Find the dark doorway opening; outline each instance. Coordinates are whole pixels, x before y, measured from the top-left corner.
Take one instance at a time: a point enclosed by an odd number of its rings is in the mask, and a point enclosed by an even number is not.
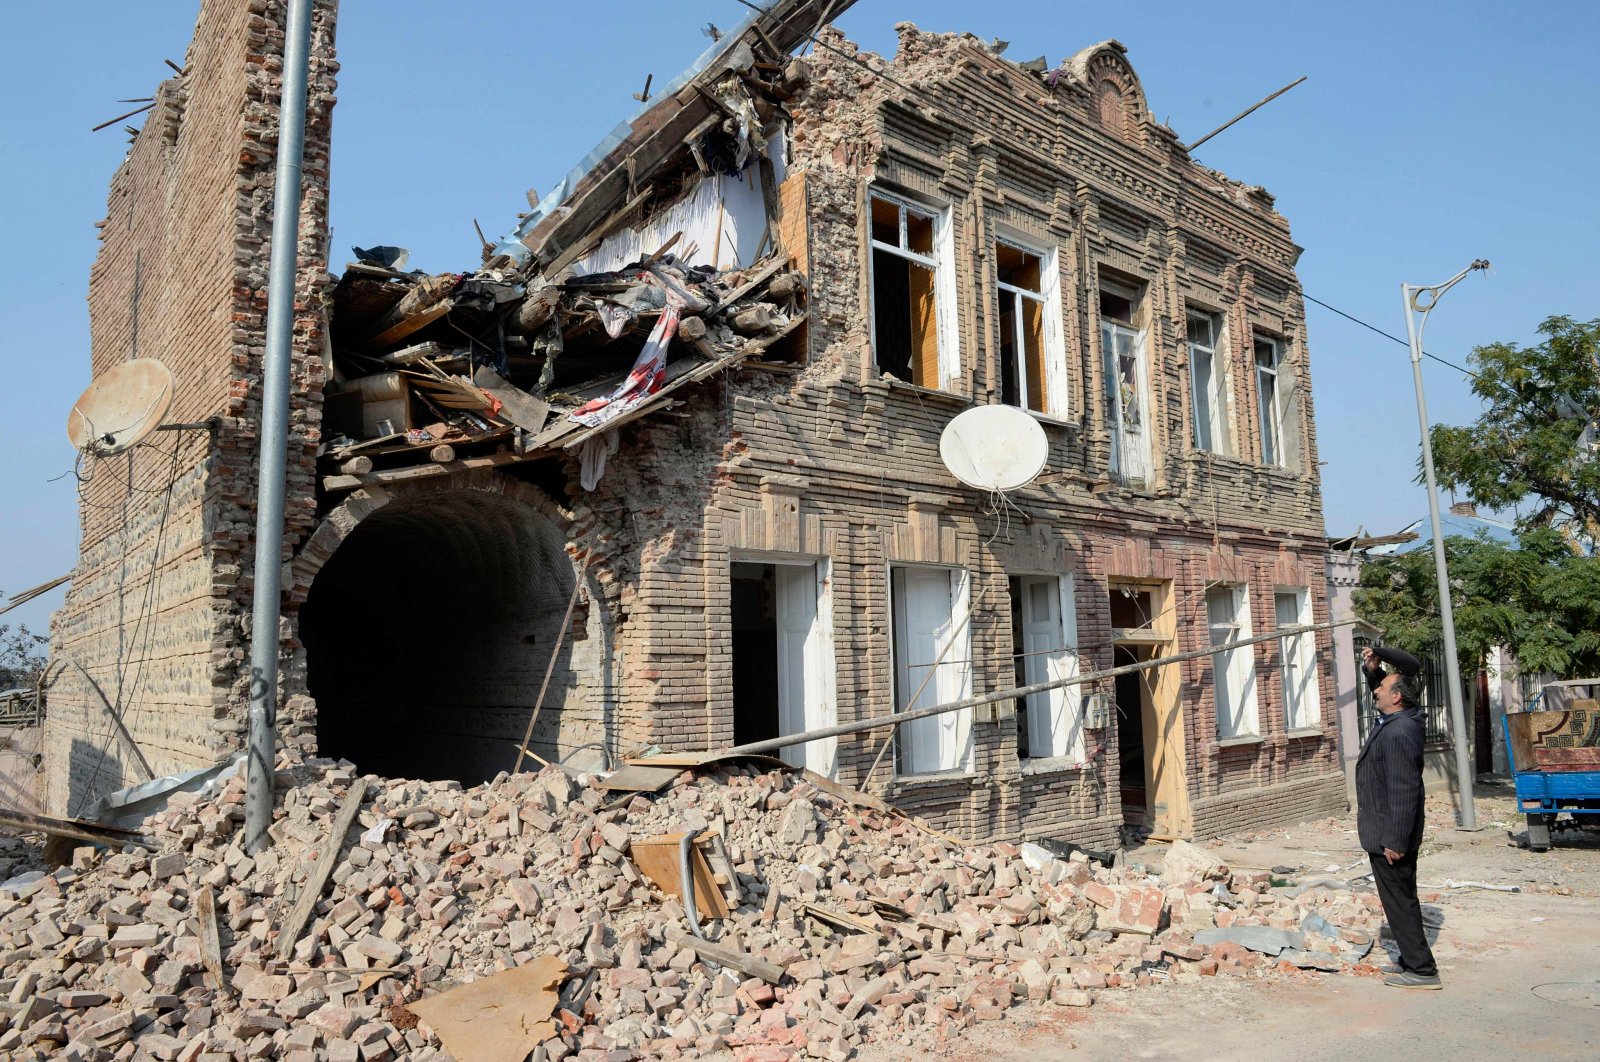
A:
[[[1120,675],[1115,680],[1115,699],[1117,714],[1117,743],[1119,755],[1119,777],[1124,821],[1131,825],[1142,825],[1146,823],[1148,806],[1144,726],[1145,704],[1145,672]],[[1113,665],[1119,667],[1137,663],[1148,654],[1137,648],[1119,645],[1114,648]]]
[[[731,567],[731,642],[734,718],[734,741],[736,745],[779,737],[779,689],[775,567],[771,565],[735,562]]]
[[[586,632],[586,607],[576,608],[565,640],[561,627],[576,576],[559,529],[531,506],[488,492],[458,490],[396,499],[361,522],[322,566],[300,611],[299,632],[306,651],[308,690],[316,701],[319,754],[349,759],[359,770],[392,777],[457,780],[474,785],[512,767],[552,652],[561,646],[531,749],[546,758],[557,759],[562,706],[573,683],[573,657]]]

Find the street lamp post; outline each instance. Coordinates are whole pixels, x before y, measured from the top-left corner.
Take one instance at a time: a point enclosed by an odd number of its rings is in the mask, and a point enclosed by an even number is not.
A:
[[[1434,285],[1402,285],[1402,289],[1416,396],[1443,631],[1446,674],[1446,695],[1453,732],[1461,828],[1468,831],[1477,829],[1473,792],[1473,782],[1463,707],[1450,586],[1449,581],[1421,369],[1423,331],[1429,314],[1442,295],[1471,272],[1489,268],[1488,260],[1478,259],[1446,282]]]

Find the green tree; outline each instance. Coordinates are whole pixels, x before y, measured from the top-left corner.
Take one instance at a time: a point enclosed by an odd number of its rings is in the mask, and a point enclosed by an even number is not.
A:
[[[1486,538],[1449,537],[1446,541],[1458,650],[1464,670],[1476,670],[1494,646],[1511,647],[1524,671],[1576,677],[1600,672],[1600,560],[1575,553],[1559,531],[1546,527],[1522,531],[1517,548]],[[1432,552],[1424,547],[1402,555],[1371,560],[1362,568],[1361,585],[1353,595],[1357,613],[1382,629],[1385,643],[1419,654],[1431,653],[1442,633]]]
[[[1543,526],[1568,521],[1591,532],[1600,524],[1600,464],[1587,450],[1594,431],[1584,432],[1600,411],[1600,318],[1583,324],[1563,315],[1544,320],[1539,329],[1546,341],[1532,347],[1499,342],[1475,348],[1469,359],[1477,375],[1471,388],[1485,403],[1484,411],[1471,426],[1433,426],[1431,436],[1437,474],[1443,487],[1462,491],[1476,503],[1496,510],[1531,504],[1524,526]]]
[[[22,687],[32,687],[47,663],[47,638],[31,633],[25,625],[13,629],[8,625],[0,624],[0,690]]]

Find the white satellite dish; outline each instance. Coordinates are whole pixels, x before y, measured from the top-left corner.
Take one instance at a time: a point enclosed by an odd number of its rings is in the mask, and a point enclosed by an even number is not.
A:
[[[962,483],[982,490],[1003,491],[1014,490],[1032,481],[1044,469],[1049,453],[1048,439],[1043,429],[1034,417],[1019,408],[1003,405],[985,405],[966,410],[951,420],[941,434],[940,453],[947,468]]]
[[[117,366],[95,380],[73,405],[67,421],[67,434],[74,447],[103,457],[120,453],[136,445],[156,429],[170,408],[174,397],[175,379],[170,369],[157,359],[134,359]]]

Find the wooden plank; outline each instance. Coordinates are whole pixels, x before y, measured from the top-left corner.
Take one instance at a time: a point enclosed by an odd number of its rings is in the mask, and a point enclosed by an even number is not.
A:
[[[880,927],[854,916],[808,903],[799,903],[797,908],[809,917],[853,932],[866,933],[883,939],[884,935]]]
[[[0,808],[0,825],[112,846],[134,843],[153,850],[158,847],[152,838],[133,830],[85,820],[56,818],[9,808]]]
[[[666,895],[682,900],[681,873],[679,862],[679,844],[684,834],[676,833],[631,841],[629,853],[641,873]],[[695,905],[702,918],[726,918],[730,912],[718,886],[698,840],[690,849],[690,867],[693,884]]]
[[[488,366],[479,366],[474,373],[473,383],[502,403],[501,418],[530,432],[540,432],[548,420],[551,410],[549,404],[516,387]]]
[[[773,259],[753,276],[720,301],[716,307],[704,316],[710,316],[719,313],[749,296],[759,287],[769,281],[780,272],[788,267],[788,260],[780,256]]]
[[[421,479],[458,472],[514,464],[541,456],[540,452],[531,451],[524,454],[502,453],[460,459],[444,464],[431,463],[377,471],[363,475],[332,475],[323,477],[322,484],[324,490],[331,491],[353,489],[368,485],[377,485]]]
[[[359,777],[352,784],[344,803],[338,811],[317,862],[309,874],[295,905],[280,931],[277,942],[277,953],[280,959],[287,960],[293,952],[294,946],[307,924],[343,848],[346,836],[358,813],[367,789],[367,782]]]
[[[675,927],[665,930],[666,939],[679,946],[688,948],[700,956],[749,976],[757,977],[771,984],[778,984],[785,975],[784,968],[729,946],[701,939]]]
[[[367,347],[384,346],[398,341],[412,334],[442,317],[453,309],[453,299],[446,298],[392,325],[366,342]]]
[[[195,910],[198,922],[201,960],[213,990],[219,992],[225,991],[225,972],[222,961],[219,929],[216,916],[214,891],[211,886],[205,885],[196,893]]]

